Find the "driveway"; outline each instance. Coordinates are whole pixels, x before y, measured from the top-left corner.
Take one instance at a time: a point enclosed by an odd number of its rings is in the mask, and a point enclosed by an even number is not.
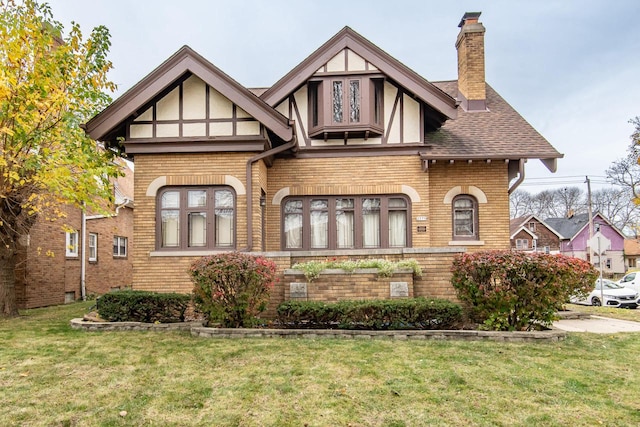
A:
[[[570,332],[612,333],[623,332],[640,332],[640,322],[613,319],[599,316],[591,316],[591,317],[576,319],[563,319],[553,323],[554,328]]]

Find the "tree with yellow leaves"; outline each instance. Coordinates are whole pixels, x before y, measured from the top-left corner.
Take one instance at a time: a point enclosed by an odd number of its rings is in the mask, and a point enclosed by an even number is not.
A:
[[[115,85],[108,80],[107,73],[112,66],[106,55],[110,45],[108,30],[102,26],[94,28],[88,37],[84,39],[78,24],[73,24],[67,36],[63,35],[63,26],[54,20],[49,6],[33,0],[0,0],[0,317],[17,315],[15,292],[15,270],[20,236],[26,236],[40,214],[51,219],[63,216],[60,207],[66,204],[88,209],[103,210],[104,200],[112,197],[109,180],[119,174],[118,166],[112,161],[117,154],[98,146],[79,126],[109,104],[110,98],[107,93],[115,90]]]

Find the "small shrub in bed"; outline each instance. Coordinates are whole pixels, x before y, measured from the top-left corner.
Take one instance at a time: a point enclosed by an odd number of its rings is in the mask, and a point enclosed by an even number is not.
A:
[[[279,323],[284,327],[295,328],[330,328],[353,329],[384,330],[413,329],[449,329],[457,327],[462,321],[462,311],[461,306],[448,300],[417,298],[409,299],[353,301],[345,301],[330,303],[311,301],[287,301],[279,305],[277,309]]]
[[[593,285],[598,275],[594,267],[587,261],[562,255],[553,255],[541,253],[528,253],[516,251],[483,251],[474,253],[466,253],[456,257],[453,264],[451,282],[457,293],[459,299],[469,307],[471,316],[477,321],[484,324],[485,328],[495,330],[531,330],[539,325],[548,326],[555,320],[557,309],[573,295],[587,293]]]
[[[158,293],[143,291],[124,290],[108,293],[98,298],[97,305],[97,311],[102,318],[111,321],[134,321],[150,323],[160,322],[161,323],[167,323],[180,322],[184,321],[186,311],[191,300],[191,296],[186,294],[166,293]]]
[[[225,327],[250,327],[255,323],[257,315],[266,309],[270,291],[276,279],[276,266],[274,262],[262,257],[236,252],[228,252],[200,258],[193,263],[189,272],[194,284],[194,299],[197,307],[207,317],[207,322],[218,321]]]

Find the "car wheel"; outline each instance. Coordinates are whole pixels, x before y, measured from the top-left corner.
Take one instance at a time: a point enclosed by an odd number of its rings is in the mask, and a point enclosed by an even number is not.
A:
[[[602,305],[600,299],[597,297],[593,297],[591,301],[592,305],[595,306],[600,306]]]

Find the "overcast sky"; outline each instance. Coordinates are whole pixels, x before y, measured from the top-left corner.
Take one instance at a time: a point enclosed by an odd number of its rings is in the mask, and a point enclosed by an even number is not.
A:
[[[98,25],[104,25],[110,30],[112,43],[110,57],[114,65],[110,77],[118,86],[117,96],[125,92],[183,45],[188,45],[247,88],[270,86],[346,25],[350,27],[430,81],[457,79],[455,42],[460,19],[466,11],[482,11],[480,19],[485,27],[486,80],[565,157],[558,162],[558,172],[552,175],[537,159],[527,163],[525,183],[519,188],[532,192],[565,186],[578,186],[585,189],[585,176],[589,175],[596,189],[603,183],[606,169],[616,159],[624,156],[633,128],[628,120],[640,115],[640,26],[637,22],[640,12],[640,0],[474,0],[443,1],[427,0],[404,1],[344,0],[300,1],[286,0],[244,1],[180,0],[49,0],[54,17],[68,28],[71,21],[78,22],[85,34]]]

